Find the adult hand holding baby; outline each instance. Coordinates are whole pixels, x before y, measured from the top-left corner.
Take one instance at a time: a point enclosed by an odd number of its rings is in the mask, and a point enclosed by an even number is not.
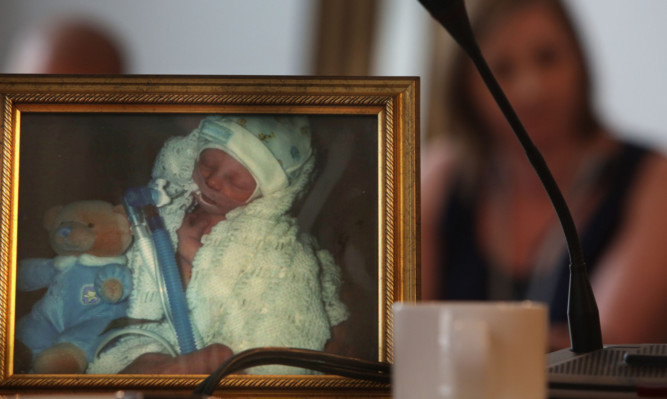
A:
[[[124,374],[210,374],[215,370],[225,361],[234,355],[232,351],[228,346],[216,343],[191,353],[174,357],[165,354],[155,353],[146,353],[138,357],[129,365],[120,372]]]

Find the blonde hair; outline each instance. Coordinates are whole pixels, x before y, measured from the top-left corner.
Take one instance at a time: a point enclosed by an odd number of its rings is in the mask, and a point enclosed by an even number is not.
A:
[[[472,64],[462,50],[450,40],[452,44],[445,57],[444,76],[440,78],[441,88],[437,101],[445,105],[433,113],[436,120],[431,123],[435,128],[430,130],[427,135],[427,140],[444,135],[451,141],[456,142],[464,153],[463,158],[467,163],[466,170],[476,175],[481,169],[491,150],[489,133],[479,121],[467,83],[466,74],[471,72]],[[495,23],[509,14],[528,5],[542,3],[549,6],[570,38],[578,59],[584,98],[582,100],[583,107],[580,118],[582,134],[589,136],[596,134],[599,123],[593,112],[591,80],[585,53],[574,24],[564,4],[559,0],[478,0],[466,2],[472,27],[479,41]]]

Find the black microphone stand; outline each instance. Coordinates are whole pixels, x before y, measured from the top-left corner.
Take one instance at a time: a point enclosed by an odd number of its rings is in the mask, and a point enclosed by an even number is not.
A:
[[[590,283],[578,234],[571,214],[564,198],[539,150],[535,146],[495,78],[481,52],[472,30],[463,0],[419,0],[432,15],[450,34],[468,55],[474,64],[522,146],[529,161],[535,170],[545,189],[556,211],[566,239],[570,260],[570,271],[568,309],[568,320],[572,351],[579,353],[591,352],[602,348],[602,340],[598,309]]]

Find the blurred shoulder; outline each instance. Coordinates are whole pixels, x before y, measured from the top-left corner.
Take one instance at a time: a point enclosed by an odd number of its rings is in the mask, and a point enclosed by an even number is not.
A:
[[[652,151],[647,154],[643,167],[642,167],[640,176],[641,178],[640,182],[644,183],[646,189],[658,189],[667,192],[667,168],[667,153],[658,151]]]
[[[659,220],[667,220],[667,187],[667,157],[664,152],[654,151],[650,151],[647,155],[637,176],[631,199],[630,207],[638,216],[643,215],[649,218],[654,218],[655,223]]]

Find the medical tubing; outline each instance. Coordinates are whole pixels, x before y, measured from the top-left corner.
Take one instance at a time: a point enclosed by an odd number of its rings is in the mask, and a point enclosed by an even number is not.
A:
[[[149,228],[151,230],[159,265],[163,275],[172,316],[180,350],[182,354],[190,353],[196,350],[193,328],[190,320],[184,290],[183,292],[182,283],[177,264],[174,256],[175,252],[171,240],[162,220],[157,214],[156,214],[148,219]]]
[[[174,325],[168,302],[165,284],[159,267],[157,261],[157,257],[152,238],[147,226],[145,224],[133,228],[133,232],[135,233],[135,245],[138,249],[141,255],[144,265],[154,272],[154,277],[157,285],[158,295],[167,320],[170,325]]]
[[[134,235],[134,245],[139,252],[144,266],[154,271],[155,280],[158,287],[160,301],[168,323],[173,327],[173,321],[166,296],[166,288],[157,261],[154,247],[150,232],[143,218],[130,203],[130,201],[126,201],[124,205],[130,222],[132,231]],[[155,195],[152,199],[155,200]]]
[[[175,252],[168,233],[160,216],[155,207],[154,200],[150,189],[146,187],[140,187],[127,190],[124,199],[126,208],[131,224],[141,225],[145,220],[149,227],[159,267],[161,271],[167,292],[167,296],[173,319],[173,326],[176,334],[180,352],[184,354],[193,352],[197,349],[194,337],[194,331],[191,323],[180,276],[175,258]],[[137,211],[137,209],[149,208],[149,216],[144,219],[142,213]]]
[[[153,247],[153,242],[150,234],[147,230],[146,226],[142,225],[140,226],[133,227],[133,232],[135,235],[135,243],[141,255],[142,260],[147,267],[155,267],[155,257]]]
[[[125,328],[125,329],[113,331],[106,336],[98,346],[95,352],[94,359],[97,359],[109,343],[120,337],[128,335],[142,335],[151,338],[160,343],[171,356],[174,357],[178,356],[177,352],[167,340],[158,334],[151,331],[134,328]]]
[[[138,250],[145,266],[153,269],[157,267],[156,262],[151,234],[144,220],[142,213],[137,211],[140,199],[132,192],[128,190],[129,195],[126,195],[123,203],[130,225],[134,238],[134,245]]]

